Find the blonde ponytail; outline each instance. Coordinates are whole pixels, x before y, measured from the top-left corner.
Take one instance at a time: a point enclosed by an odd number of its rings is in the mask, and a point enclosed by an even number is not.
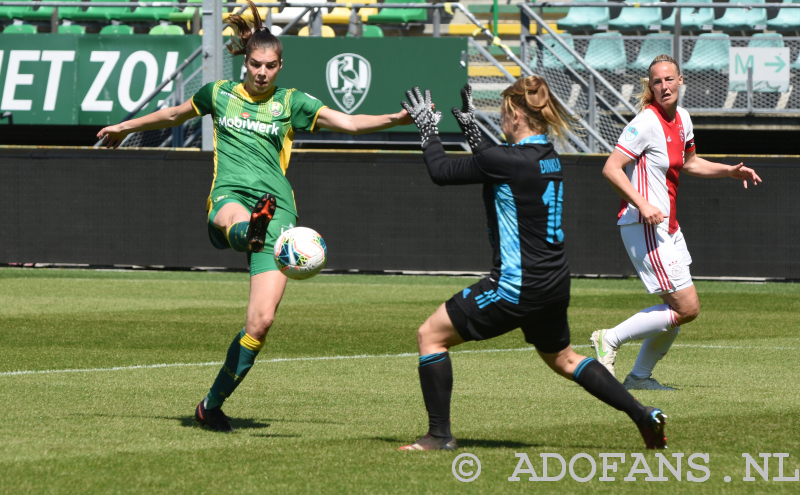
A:
[[[561,139],[565,139],[570,132],[582,130],[578,123],[580,117],[570,115],[551,93],[545,79],[537,75],[534,75],[519,79],[501,93],[504,108],[506,112],[512,112],[516,109],[520,110],[525,119],[528,126],[532,131],[543,134],[551,132]]]

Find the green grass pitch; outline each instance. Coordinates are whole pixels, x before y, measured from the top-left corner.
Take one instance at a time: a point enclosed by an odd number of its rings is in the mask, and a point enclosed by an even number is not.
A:
[[[176,273],[1,269],[0,286],[0,493],[231,493],[659,493],[800,493],[800,482],[778,481],[778,458],[769,458],[769,482],[751,468],[755,481],[745,481],[745,453],[787,453],[783,475],[790,478],[800,466],[800,333],[800,284],[697,283],[702,309],[698,320],[684,327],[670,354],[660,364],[654,376],[679,390],[671,393],[643,391],[635,395],[641,402],[661,407],[668,415],[669,458],[683,452],[681,482],[665,469],[669,481],[625,480],[635,461],[630,454],[641,452],[656,477],[659,459],[644,450],[637,431],[624,414],[606,407],[575,384],[553,374],[516,331],[494,340],[460,346],[453,355],[455,382],[451,424],[461,447],[455,452],[397,452],[395,448],[424,434],[427,425],[417,375],[415,330],[441,303],[474,280],[448,277],[320,276],[305,282],[291,282],[258,363],[225,407],[237,431],[222,435],[193,426],[193,408],[210,386],[229,343],[244,322],[248,288],[247,274]],[[573,280],[570,319],[573,345],[580,354],[591,354],[587,339],[593,330],[612,326],[659,299],[646,293],[638,280]],[[568,462],[577,454],[589,454],[602,469],[601,453],[626,453],[611,481],[575,481],[568,472],[561,481],[508,481],[517,465],[516,453],[526,453],[539,476],[543,475],[540,453],[559,453]],[[473,453],[481,462],[481,475],[471,483],[456,481],[451,467],[460,453]],[[687,469],[700,478],[704,473],[687,465],[689,455],[707,452],[708,481],[687,482]],[[630,344],[620,350],[618,374],[625,376],[632,366],[638,347]],[[573,464],[577,477],[589,475],[590,463],[584,457]],[[548,475],[558,475],[559,462],[549,461]]]

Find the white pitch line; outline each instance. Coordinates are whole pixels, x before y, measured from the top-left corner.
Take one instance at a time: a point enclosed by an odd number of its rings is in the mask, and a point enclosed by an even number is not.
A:
[[[0,372],[0,377],[9,376],[66,373],[77,373],[104,372],[181,367],[220,366],[224,362],[205,362],[203,363],[170,363],[147,365],[141,365],[101,368],[73,369],[39,370],[31,370]],[[348,355],[284,358],[257,360],[258,363],[268,363],[335,360],[387,358],[417,357],[419,353],[401,353],[396,354],[370,355],[366,354],[360,355]],[[676,344],[672,347],[712,349],[736,349],[759,350],[800,350],[794,347],[757,347],[685,344]],[[535,347],[526,347],[524,348],[502,349],[484,349],[452,351],[453,354],[468,354],[491,353],[535,351]],[[573,348],[589,348],[589,344],[572,345]],[[636,346],[641,345],[637,343],[630,346]]]

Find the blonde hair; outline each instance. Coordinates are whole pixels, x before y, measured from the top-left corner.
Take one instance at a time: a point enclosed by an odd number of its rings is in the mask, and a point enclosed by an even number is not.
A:
[[[516,108],[521,111],[529,128],[533,131],[539,131],[544,135],[551,131],[560,139],[566,138],[569,132],[580,130],[579,117],[570,115],[560,103],[553,97],[545,79],[537,75],[533,75],[519,79],[500,94],[503,99],[502,105],[506,113],[513,112]]]
[[[662,62],[667,62],[674,65],[680,76],[680,68],[676,60],[672,57],[666,54],[662,54],[655,57],[648,68],[648,77],[640,79],[642,88],[640,92],[635,95],[637,112],[640,113],[652,104],[654,100],[654,95],[652,89],[649,84],[650,79],[649,76],[650,69],[655,65]]]

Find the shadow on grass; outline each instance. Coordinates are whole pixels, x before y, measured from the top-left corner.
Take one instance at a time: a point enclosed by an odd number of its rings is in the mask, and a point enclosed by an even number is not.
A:
[[[323,424],[338,425],[344,425],[345,423],[331,421],[319,420],[299,420],[295,419],[273,418],[265,418],[266,421],[276,422],[299,423]]]
[[[298,435],[276,434],[265,434],[261,433],[263,434],[255,434],[251,435],[252,437],[271,438],[300,438],[301,436],[302,435]]]
[[[527,443],[509,440],[490,440],[462,438],[457,438],[458,449],[477,447],[480,448],[488,448],[492,449],[503,448],[515,449],[526,448],[535,448],[544,446],[546,444],[538,443]],[[398,446],[405,445],[412,441],[407,438],[403,439],[384,437],[372,437],[368,440],[375,440],[395,444]]]
[[[258,429],[270,427],[270,424],[261,422],[248,418],[231,418],[230,424],[235,430]],[[194,416],[184,416],[180,417],[164,417],[159,419],[165,419],[176,420],[180,422],[181,426],[186,427],[198,427],[199,425],[194,420]]]

